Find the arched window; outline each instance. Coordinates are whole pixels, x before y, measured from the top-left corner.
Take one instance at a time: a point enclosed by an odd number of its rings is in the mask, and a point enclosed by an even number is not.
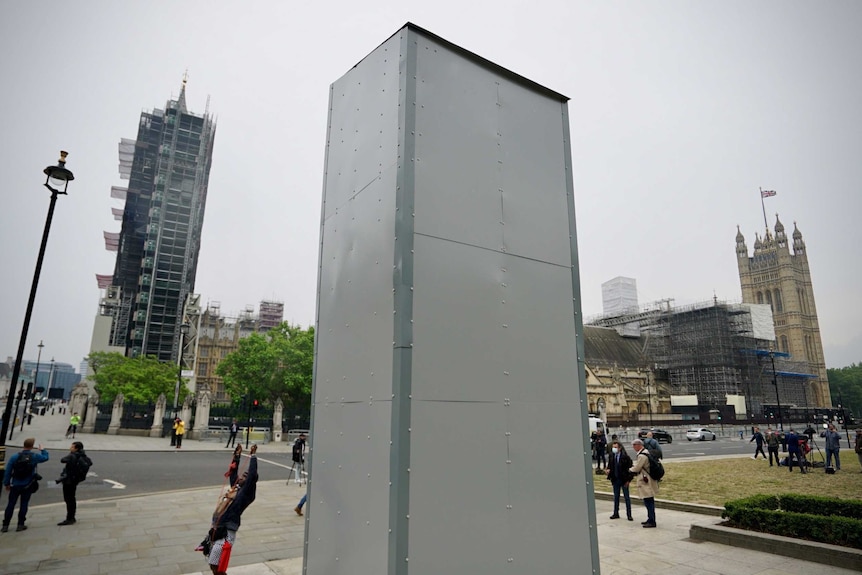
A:
[[[763,293],[759,291],[758,291],[756,295],[757,302],[758,304],[762,304],[763,302]]]
[[[766,303],[768,303],[772,308],[773,303],[772,298],[771,291],[767,290],[765,293],[766,299]]]
[[[783,304],[780,290],[776,288],[774,291],[774,298],[775,308],[776,312],[783,312]]]
[[[780,345],[781,351],[786,352],[784,353],[789,353],[788,343],[788,339],[786,335],[782,335],[780,339]]]

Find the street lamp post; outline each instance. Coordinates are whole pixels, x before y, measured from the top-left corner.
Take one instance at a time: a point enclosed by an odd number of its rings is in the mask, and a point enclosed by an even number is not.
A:
[[[61,151],[57,166],[48,166],[42,172],[47,176],[44,186],[51,191],[51,199],[42,238],[20,338],[16,359],[11,378],[8,398],[0,428],[0,460],[5,460],[6,433],[10,426],[11,400],[15,393],[15,389],[19,377],[37,290],[41,269],[43,262],[55,206],[58,195],[66,195],[69,182],[75,179],[73,173],[65,167],[67,152]]]
[[[778,388],[777,383],[777,379],[775,367],[774,355],[774,351],[771,347],[769,352],[772,368],[772,382],[775,388],[776,398],[778,411],[779,423],[780,430],[783,431],[783,420],[781,407]]]
[[[178,354],[178,373],[173,402],[174,420],[176,420],[178,413],[178,406],[179,390],[182,383],[182,371],[183,349],[183,342],[184,336],[188,334],[190,329],[190,325],[184,322],[180,327],[180,332]],[[172,432],[171,441],[171,446],[176,446],[176,432],[175,428]]]
[[[39,350],[37,356],[37,361],[34,378],[28,385],[27,391],[24,398],[24,409],[22,413],[20,431],[23,432],[25,419],[28,419],[28,412],[27,405],[29,400],[32,410],[32,398],[38,385],[38,379],[42,349],[44,346],[42,339],[38,345]]]
[[[54,364],[54,356],[51,359],[51,365],[49,375],[48,383],[45,396],[50,402],[50,392],[52,385],[54,369],[55,365]]]

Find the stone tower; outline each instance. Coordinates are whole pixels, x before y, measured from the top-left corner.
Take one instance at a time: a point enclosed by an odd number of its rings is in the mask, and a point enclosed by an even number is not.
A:
[[[769,304],[772,308],[776,337],[776,351],[789,353],[793,360],[807,362],[809,373],[818,377],[809,379],[806,392],[809,404],[821,407],[832,405],[828,384],[814,293],[805,244],[795,222],[792,237],[792,254],[784,226],[776,214],[774,234],[767,228],[764,237],[755,236],[753,257],[749,257],[744,237],[739,229],[736,238],[736,251],[743,303]]]

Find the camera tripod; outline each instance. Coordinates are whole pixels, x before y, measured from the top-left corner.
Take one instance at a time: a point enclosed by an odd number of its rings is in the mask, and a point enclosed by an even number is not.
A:
[[[289,485],[291,480],[291,476],[293,476],[298,484],[302,485],[304,479],[307,484],[307,479],[303,478],[304,472],[304,462],[300,462],[294,461],[290,471],[288,477],[286,484]]]

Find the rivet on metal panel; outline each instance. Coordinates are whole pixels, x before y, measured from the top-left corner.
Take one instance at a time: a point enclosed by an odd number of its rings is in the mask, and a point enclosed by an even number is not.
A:
[[[504,328],[508,328],[508,325],[507,324],[503,324],[502,328],[503,327]]]
[[[506,437],[511,436],[511,432],[505,432],[505,435],[508,436]]]
[[[501,283],[502,288],[503,287],[507,287],[507,284],[505,283]]]
[[[412,394],[411,394],[409,395],[407,396],[412,399]]]
[[[508,558],[508,560],[507,561],[511,563],[512,561],[513,563],[513,558]]]
[[[509,375],[509,372],[508,371],[504,371],[503,374],[505,375]]]
[[[507,505],[506,508],[507,509],[511,510],[512,509],[512,505]]]
[[[511,464],[511,460],[506,460],[507,465],[508,464]]]
[[[408,432],[411,432],[412,430],[412,428],[408,428]]]
[[[501,303],[504,304],[507,302],[504,300],[503,299]]]

